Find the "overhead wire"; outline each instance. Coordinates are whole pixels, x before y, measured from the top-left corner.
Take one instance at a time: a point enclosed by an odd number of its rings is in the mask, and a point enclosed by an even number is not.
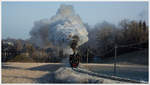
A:
[[[141,50],[146,48],[137,47],[133,47],[131,46],[139,45],[147,42],[139,42],[141,43],[137,43],[126,45],[117,45],[116,44],[117,48],[122,47],[127,47],[132,48],[141,49]],[[103,56],[113,51],[114,49],[115,51],[115,45],[114,47],[110,49],[110,50],[106,52],[101,55],[97,55],[95,56]],[[96,53],[89,49],[88,52],[95,55],[95,54],[97,54]]]

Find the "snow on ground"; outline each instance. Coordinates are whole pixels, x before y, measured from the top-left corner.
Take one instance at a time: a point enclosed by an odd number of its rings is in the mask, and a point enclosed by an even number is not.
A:
[[[54,71],[54,78],[56,82],[58,81],[60,83],[126,83],[124,82],[120,82],[115,80],[107,79],[99,77],[94,76],[87,74],[74,71],[75,70],[69,67],[63,67],[59,68],[55,73]],[[78,70],[78,69],[79,68],[75,69]]]
[[[96,77],[90,76],[90,75],[77,72],[75,72],[72,68],[68,67],[62,67],[55,72],[54,73],[54,78],[55,80],[63,83],[63,82],[68,83],[102,83],[103,81],[104,80]]]

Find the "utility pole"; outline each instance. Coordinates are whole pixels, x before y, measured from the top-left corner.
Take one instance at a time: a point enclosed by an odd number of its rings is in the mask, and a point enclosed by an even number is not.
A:
[[[87,47],[87,69],[88,67],[88,55],[89,49]]]
[[[114,63],[114,74],[116,77],[116,65],[117,53],[117,45],[115,45],[115,50]]]
[[[87,47],[87,65],[88,63],[88,53],[89,49]]]

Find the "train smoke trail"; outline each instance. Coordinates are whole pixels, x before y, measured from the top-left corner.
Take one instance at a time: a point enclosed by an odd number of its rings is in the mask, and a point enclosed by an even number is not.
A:
[[[72,6],[70,5],[61,5],[56,14],[57,15],[55,15],[49,19],[45,19],[35,22],[34,26],[30,33],[32,42],[41,47],[46,45],[50,43],[51,43],[55,46],[62,48],[65,54],[73,54],[73,46],[71,46],[71,43],[75,41],[76,43],[76,47],[78,47],[88,41],[88,33],[84,25],[83,24],[81,19],[79,15],[75,14],[75,12]]]

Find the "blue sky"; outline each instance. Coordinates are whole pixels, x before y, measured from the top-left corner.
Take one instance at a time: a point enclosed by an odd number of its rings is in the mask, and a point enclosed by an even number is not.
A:
[[[139,19],[146,20],[147,23],[148,21],[148,2],[2,2],[2,38],[7,38],[7,37],[19,39],[17,38],[26,39],[30,38],[30,37],[29,33],[33,26],[33,23],[38,20],[43,19],[51,18],[51,16],[55,15],[57,11],[57,10],[61,4],[66,4],[73,5],[76,13],[80,15],[81,18],[84,23],[87,23],[92,26],[96,24],[96,23],[100,23],[104,21],[107,21],[113,24],[117,25],[120,21],[124,19],[135,20],[141,20]]]

